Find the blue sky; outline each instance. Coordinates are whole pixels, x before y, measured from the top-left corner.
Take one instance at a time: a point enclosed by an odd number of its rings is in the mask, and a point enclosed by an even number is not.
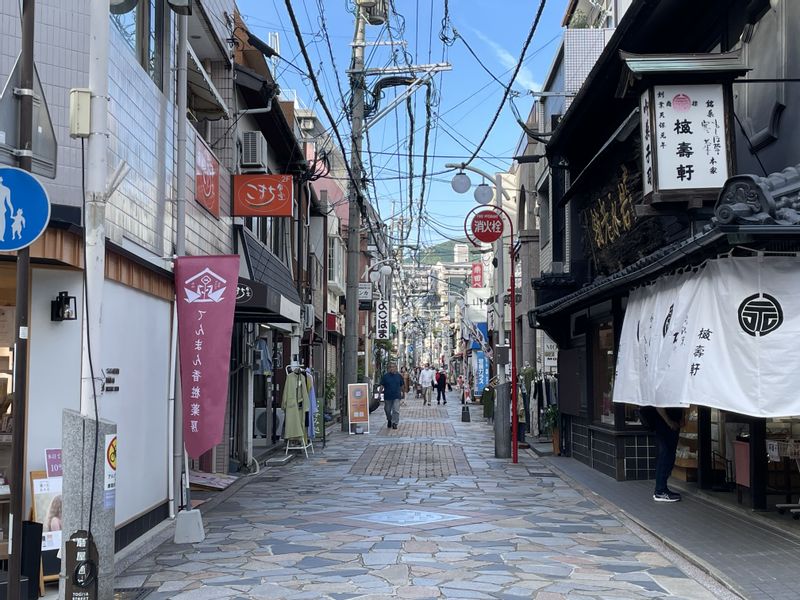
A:
[[[397,41],[402,34],[412,64],[449,62],[453,69],[434,77],[435,94],[427,164],[426,191],[418,243],[424,246],[444,240],[446,236],[463,237],[463,217],[475,204],[471,192],[460,196],[452,191],[449,182],[453,174],[440,174],[447,162],[461,162],[471,155],[498,109],[504,88],[487,73],[459,38],[447,47],[440,39],[445,0],[394,0],[396,13],[390,11],[391,31],[384,27],[368,26],[367,40]],[[504,84],[508,83],[539,6],[538,0],[449,0],[450,23],[493,75]],[[347,95],[349,86],[345,71],[349,67],[354,21],[346,0],[294,0],[293,7],[326,101],[333,114],[339,119],[343,102],[339,84]],[[409,120],[404,102],[369,131],[370,162],[365,138],[363,159],[374,182],[369,195],[377,198],[379,210],[385,220],[394,215],[409,215]],[[539,88],[553,60],[561,35],[560,23],[568,0],[548,0],[514,87],[519,96],[514,101],[524,119],[533,101],[527,90]],[[280,54],[305,70],[305,65],[283,0],[238,0],[240,10],[251,31],[266,41],[271,31],[280,34]],[[507,169],[522,134],[507,102],[473,166],[492,173]],[[407,243],[416,243],[426,115],[424,88],[414,96],[413,228]],[[323,111],[315,99],[311,83],[280,63],[276,75],[283,90],[295,89],[300,100],[324,119]],[[368,67],[385,67],[393,62],[390,46],[367,47]],[[349,125],[344,118],[338,125],[349,151]],[[323,12],[333,56],[333,62],[319,21]],[[399,87],[387,91],[381,105],[391,100]],[[402,65],[405,59],[401,53],[395,56]],[[473,185],[479,183],[477,175],[472,177]],[[369,85],[378,80],[370,76]]]

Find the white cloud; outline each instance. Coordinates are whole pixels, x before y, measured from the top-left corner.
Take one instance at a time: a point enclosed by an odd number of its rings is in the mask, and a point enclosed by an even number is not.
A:
[[[514,69],[519,59],[513,55],[499,44],[478,30],[471,30],[485,43],[489,45],[500,62],[506,69]],[[534,78],[532,73],[529,68],[523,65],[520,70],[515,80],[515,86],[521,88],[526,91],[531,90],[541,90],[541,85]],[[503,81],[503,77],[497,78]]]

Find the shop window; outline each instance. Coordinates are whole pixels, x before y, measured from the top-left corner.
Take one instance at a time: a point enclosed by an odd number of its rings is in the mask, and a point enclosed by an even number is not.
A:
[[[147,72],[160,89],[163,84],[163,50],[167,45],[165,39],[165,17],[164,0],[139,0],[135,6],[125,13],[111,15],[112,22],[136,57],[138,62]]]
[[[615,406],[612,400],[612,394],[616,359],[615,355],[613,321],[609,318],[605,320],[593,323],[591,332],[592,342],[592,383],[592,397],[594,405],[594,420],[605,425],[615,425]]]

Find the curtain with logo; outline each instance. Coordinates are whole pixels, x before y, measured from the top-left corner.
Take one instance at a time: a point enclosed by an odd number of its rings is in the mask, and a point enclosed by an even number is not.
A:
[[[702,405],[759,417],[800,416],[800,370],[791,365],[800,328],[800,259],[793,257],[745,257],[713,260],[697,271],[660,278],[654,284],[634,290],[630,295],[621,336],[614,390],[614,401],[640,405],[671,406]]]

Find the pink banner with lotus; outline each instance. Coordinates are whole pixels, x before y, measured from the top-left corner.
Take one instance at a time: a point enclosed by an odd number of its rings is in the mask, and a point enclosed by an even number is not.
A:
[[[174,271],[176,292],[181,391],[182,395],[184,444],[190,458],[196,458],[222,441],[229,379],[231,340],[240,258],[235,255],[180,257],[176,259]]]

